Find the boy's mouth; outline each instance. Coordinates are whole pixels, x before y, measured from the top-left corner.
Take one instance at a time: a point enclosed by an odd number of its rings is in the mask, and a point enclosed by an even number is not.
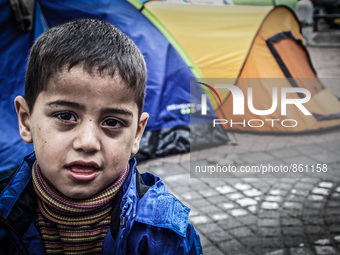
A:
[[[68,164],[65,167],[67,170],[70,177],[75,180],[84,182],[91,181],[97,177],[100,172],[100,167],[94,162],[75,161]]]

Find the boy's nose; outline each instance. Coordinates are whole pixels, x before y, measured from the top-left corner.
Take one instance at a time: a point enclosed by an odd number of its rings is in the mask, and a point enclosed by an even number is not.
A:
[[[76,138],[74,139],[73,146],[75,150],[81,150],[87,153],[91,153],[100,150],[100,142],[98,134],[98,127],[91,121],[86,122],[88,123],[82,123],[76,131]]]

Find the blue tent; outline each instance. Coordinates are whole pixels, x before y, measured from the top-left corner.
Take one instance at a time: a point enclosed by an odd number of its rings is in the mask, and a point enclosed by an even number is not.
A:
[[[100,0],[96,1],[88,0],[75,0],[69,1],[45,0],[33,1],[31,6],[26,5],[28,1],[11,1],[0,0],[1,13],[0,18],[1,35],[0,48],[0,58],[2,65],[0,72],[1,97],[0,104],[0,116],[3,121],[0,127],[0,173],[4,173],[19,164],[23,156],[32,151],[33,147],[24,143],[19,136],[17,120],[13,101],[16,96],[24,94],[24,84],[25,68],[30,47],[36,38],[47,28],[78,18],[90,18],[103,19],[115,25],[131,38],[140,49],[146,60],[148,72],[146,97],[144,110],[150,114],[146,132],[141,142],[141,149],[138,155],[140,159],[152,158],[169,154],[190,151],[189,129],[190,115],[188,110],[190,101],[190,78],[194,77],[189,67],[163,34],[137,9],[131,4],[124,0]],[[222,139],[221,143],[227,141]]]

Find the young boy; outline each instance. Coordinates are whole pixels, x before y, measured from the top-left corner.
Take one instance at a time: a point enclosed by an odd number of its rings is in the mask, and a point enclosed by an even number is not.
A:
[[[157,177],[150,174],[139,174],[136,168],[136,160],[131,156],[138,152],[140,140],[149,115],[142,112],[145,92],[146,68],[142,55],[132,41],[120,31],[107,22],[87,19],[82,19],[51,28],[38,38],[31,50],[26,74],[25,91],[25,99],[19,95],[15,100],[19,124],[20,135],[25,142],[34,144],[35,153],[28,155],[14,173],[0,184],[0,254],[7,254],[202,254],[198,235],[188,220],[189,209],[182,204],[172,195],[168,193],[162,181]]]

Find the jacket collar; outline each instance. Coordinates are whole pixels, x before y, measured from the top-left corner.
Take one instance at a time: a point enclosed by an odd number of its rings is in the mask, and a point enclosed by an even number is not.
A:
[[[7,186],[2,192],[0,196],[0,214],[5,218],[7,218],[11,211],[14,205],[22,194],[28,183],[30,183],[32,176],[31,169],[35,160],[35,155],[36,154],[32,153],[25,157],[23,162],[17,168]]]
[[[185,238],[188,225],[190,224],[188,220],[190,209],[184,205],[175,197],[169,193],[163,181],[158,177],[150,173],[145,173],[141,175],[144,183],[148,186],[152,186],[147,191],[143,197],[136,197],[138,196],[136,188],[136,174],[132,175],[134,179],[130,183],[129,189],[125,196],[130,196],[133,198],[129,201],[138,201],[138,205],[134,211],[135,215],[134,220],[139,222],[157,227],[167,228],[175,232]],[[134,174],[136,170],[134,166]]]
[[[35,160],[35,156],[33,152],[24,158],[24,160],[18,167],[11,177],[7,186],[2,192],[0,196],[0,215],[7,221],[8,225],[12,226],[16,233],[21,237],[25,234],[36,214],[37,202],[36,195],[34,191],[31,179],[31,169]]]

